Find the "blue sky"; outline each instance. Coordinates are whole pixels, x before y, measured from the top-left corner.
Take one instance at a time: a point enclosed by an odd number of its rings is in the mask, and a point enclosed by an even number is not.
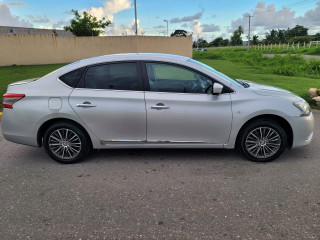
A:
[[[245,16],[246,13],[253,15],[252,24],[253,33],[263,36],[268,29],[293,27],[297,24],[301,24],[310,28],[310,33],[315,33],[320,31],[320,0],[284,0],[280,1],[272,0],[263,1],[249,0],[245,1],[233,0],[137,0],[137,4],[139,24],[139,33],[149,35],[164,35],[166,32],[166,24],[163,20],[165,19],[169,21],[169,31],[170,33],[177,29],[185,29],[197,36],[204,37],[209,40],[219,36],[228,37],[237,26],[242,25],[247,32],[248,26],[248,20]],[[86,10],[99,18],[106,17],[112,20],[113,24],[106,31],[106,35],[112,35],[133,34],[133,21],[134,17],[133,0],[58,0],[54,1],[26,0],[0,0],[0,25],[4,25],[47,28],[61,28],[66,25],[72,16],[69,12],[71,9]]]

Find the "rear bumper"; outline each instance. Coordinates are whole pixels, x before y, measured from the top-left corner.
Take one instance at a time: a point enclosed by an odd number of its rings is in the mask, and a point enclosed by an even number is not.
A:
[[[301,147],[307,145],[312,141],[314,133],[314,117],[312,113],[309,116],[305,117],[297,117],[291,118],[291,122],[293,133],[293,144],[292,148],[296,148]]]
[[[11,142],[31,146],[38,147],[37,139],[37,135],[35,131],[34,132],[34,127],[32,123],[25,121],[23,117],[16,114],[15,114],[14,110],[3,109],[3,114],[1,124],[2,133],[5,139]]]

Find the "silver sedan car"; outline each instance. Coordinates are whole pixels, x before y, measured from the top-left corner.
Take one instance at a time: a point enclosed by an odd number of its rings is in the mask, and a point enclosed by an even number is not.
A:
[[[303,99],[286,90],[250,82],[232,79],[210,67],[187,57],[172,55],[171,54],[129,54],[109,55],[82,60],[63,67],[43,77],[10,84],[6,93],[3,97],[3,108],[2,131],[5,138],[10,141],[21,144],[39,147],[43,146],[50,157],[61,163],[74,163],[84,159],[92,149],[131,148],[213,148],[239,149],[242,154],[250,160],[260,162],[270,161],[279,157],[286,148],[295,148],[309,144],[313,138],[314,118],[309,106]]]

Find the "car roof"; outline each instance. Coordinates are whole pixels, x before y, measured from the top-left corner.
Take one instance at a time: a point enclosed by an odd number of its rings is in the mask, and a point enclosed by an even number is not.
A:
[[[86,65],[99,63],[113,61],[135,60],[157,60],[159,61],[163,60],[173,62],[177,61],[179,62],[183,62],[189,60],[190,58],[183,56],[171,54],[155,53],[125,53],[123,54],[113,54],[94,57],[85,59],[69,64],[68,66],[75,65]]]

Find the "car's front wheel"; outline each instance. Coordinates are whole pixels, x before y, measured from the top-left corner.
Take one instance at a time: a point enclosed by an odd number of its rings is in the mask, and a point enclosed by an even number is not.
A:
[[[78,127],[66,122],[59,122],[50,126],[46,131],[44,135],[43,144],[46,151],[50,157],[58,162],[68,164],[75,163],[81,161],[89,153],[91,148],[87,138],[83,131]]]
[[[253,122],[244,128],[240,134],[240,137],[238,143],[239,150],[243,153],[245,157],[252,161],[259,162],[266,162],[271,161],[279,157],[283,153],[286,148],[287,144],[287,137],[285,132],[283,128],[276,122],[272,120],[264,119],[266,120],[260,120]]]

